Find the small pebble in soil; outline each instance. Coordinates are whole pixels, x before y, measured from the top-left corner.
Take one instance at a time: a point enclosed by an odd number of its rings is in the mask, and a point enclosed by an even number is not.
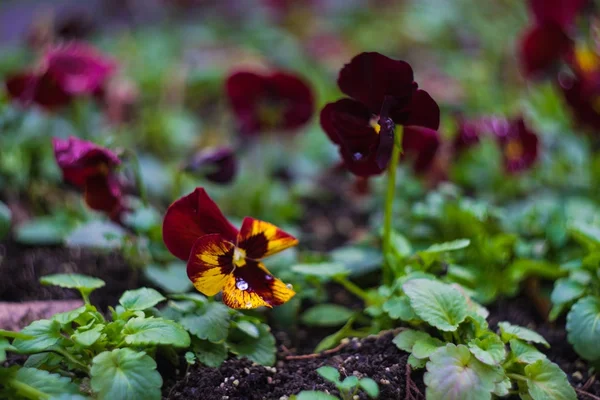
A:
[[[236,386],[240,385],[239,384],[239,379],[238,381],[237,379],[233,381],[233,385]]]
[[[381,379],[380,382],[381,384],[388,385],[390,384],[390,381],[386,379]]]
[[[578,381],[582,381],[583,380],[583,376],[581,372],[579,371],[577,371],[572,374],[572,376],[573,378]]]

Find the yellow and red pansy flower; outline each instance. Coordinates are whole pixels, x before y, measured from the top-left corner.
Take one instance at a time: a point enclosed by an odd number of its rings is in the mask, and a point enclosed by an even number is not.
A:
[[[180,259],[187,261],[187,274],[197,290],[208,296],[213,296],[222,291],[223,302],[228,306],[237,309],[252,309],[262,306],[271,307],[283,304],[296,294],[289,286],[273,276],[263,264],[262,259],[296,245],[299,240],[272,224],[249,217],[244,218],[241,228],[237,230],[225,217],[203,188],[197,188],[194,192],[174,202],[167,211],[163,223],[163,239],[170,252]]]

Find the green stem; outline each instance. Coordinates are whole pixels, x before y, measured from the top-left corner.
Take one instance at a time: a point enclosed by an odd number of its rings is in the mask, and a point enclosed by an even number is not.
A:
[[[40,400],[51,399],[50,395],[47,394],[25,383],[19,381],[15,379],[13,379],[7,384],[13,387],[20,394],[24,397],[28,399],[35,400]]]
[[[365,303],[370,304],[370,298],[368,294],[362,289],[357,285],[352,282],[345,277],[341,276],[334,276],[333,280],[343,286],[347,290],[351,293],[362,299]]]
[[[388,167],[388,178],[384,212],[383,241],[383,249],[384,261],[383,276],[384,284],[388,285],[392,283],[394,275],[388,260],[391,250],[392,225],[393,209],[396,185],[396,173],[402,149],[403,126],[399,125],[396,133],[390,161]]]
[[[8,337],[18,339],[28,340],[29,339],[33,339],[34,337],[20,332],[16,332],[0,329],[0,337]]]
[[[53,351],[61,355],[79,367],[84,371],[89,374],[89,367],[78,360],[67,351],[61,348],[52,348],[52,352]]]
[[[511,379],[519,381],[527,381],[527,378],[521,375],[512,373],[508,373],[505,375]]]

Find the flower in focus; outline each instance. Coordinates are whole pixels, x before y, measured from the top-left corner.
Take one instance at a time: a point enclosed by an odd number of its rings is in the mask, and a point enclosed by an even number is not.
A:
[[[404,125],[402,145],[406,155],[415,159],[415,169],[423,170],[430,164],[439,146],[440,141],[437,131],[440,122],[439,107],[426,91],[419,89],[417,84],[413,79],[413,71],[409,64],[403,61],[394,60],[378,53],[360,53],[343,67],[339,74],[338,85],[343,93],[350,97],[326,105],[321,112],[320,119],[322,127],[332,141],[339,146],[339,151],[347,169],[359,176],[368,176],[380,174],[385,170],[389,161],[394,143],[394,134],[395,124]]]
[[[24,105],[36,104],[48,110],[53,110],[68,104],[74,97],[94,94],[101,90],[106,80],[115,71],[115,64],[88,45],[76,42],[65,46],[56,47],[46,52],[42,58],[40,69],[33,71],[18,73],[8,77],[5,84],[10,97]]]
[[[529,0],[529,6],[534,18],[534,24],[525,33],[521,40],[519,54],[524,74],[530,78],[536,77],[545,72],[551,71],[553,66],[569,55],[573,46],[573,41],[570,34],[574,26],[577,16],[590,4],[589,0]]]
[[[104,212],[112,219],[118,221],[121,214],[125,209],[121,184],[115,172],[115,168],[121,163],[117,155],[109,150],[92,143],[73,137],[67,139],[53,138],[53,146],[57,163],[61,170],[65,181],[83,190],[86,204],[92,209]]]
[[[262,259],[296,245],[298,240],[271,224],[248,217],[244,218],[240,231],[236,229],[223,215],[216,204],[212,201],[203,188],[197,188],[194,192],[174,202],[167,211],[163,223],[163,239],[170,252],[180,259],[187,261],[187,274],[197,290],[208,296],[212,296],[222,291],[223,302],[229,307],[237,309],[252,309],[262,306],[271,307],[283,304],[296,294],[293,290],[270,273],[262,263]]]
[[[185,171],[197,173],[201,175],[212,182],[224,184],[231,182],[236,174],[237,168],[237,162],[235,154],[231,148],[227,147],[204,148],[195,154],[185,167]]]
[[[306,123],[311,119],[314,109],[314,101],[311,89],[303,80],[294,75],[279,71],[266,75],[262,75],[250,72],[240,72],[234,73],[227,78],[226,85],[226,92],[237,121],[240,132],[245,135],[255,135],[262,132],[283,131],[290,131],[298,128]]]
[[[561,88],[565,99],[578,122],[593,129],[600,129],[600,55],[586,46],[580,46],[574,51],[572,56],[569,61],[572,68],[572,75],[562,74],[559,77],[559,84]]]

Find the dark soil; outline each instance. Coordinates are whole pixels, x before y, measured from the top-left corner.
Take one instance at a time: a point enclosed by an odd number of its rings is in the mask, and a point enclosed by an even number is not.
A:
[[[113,252],[101,252],[82,249],[75,249],[51,246],[34,248],[20,245],[10,241],[0,242],[0,301],[13,302],[21,302],[33,300],[61,300],[80,299],[78,291],[51,286],[44,286],[39,283],[39,279],[43,276],[58,273],[80,273],[99,278],[106,282],[106,286],[95,291],[91,296],[91,302],[104,311],[109,306],[115,306],[123,291],[144,286],[138,278],[138,274],[129,267],[121,255]]]

